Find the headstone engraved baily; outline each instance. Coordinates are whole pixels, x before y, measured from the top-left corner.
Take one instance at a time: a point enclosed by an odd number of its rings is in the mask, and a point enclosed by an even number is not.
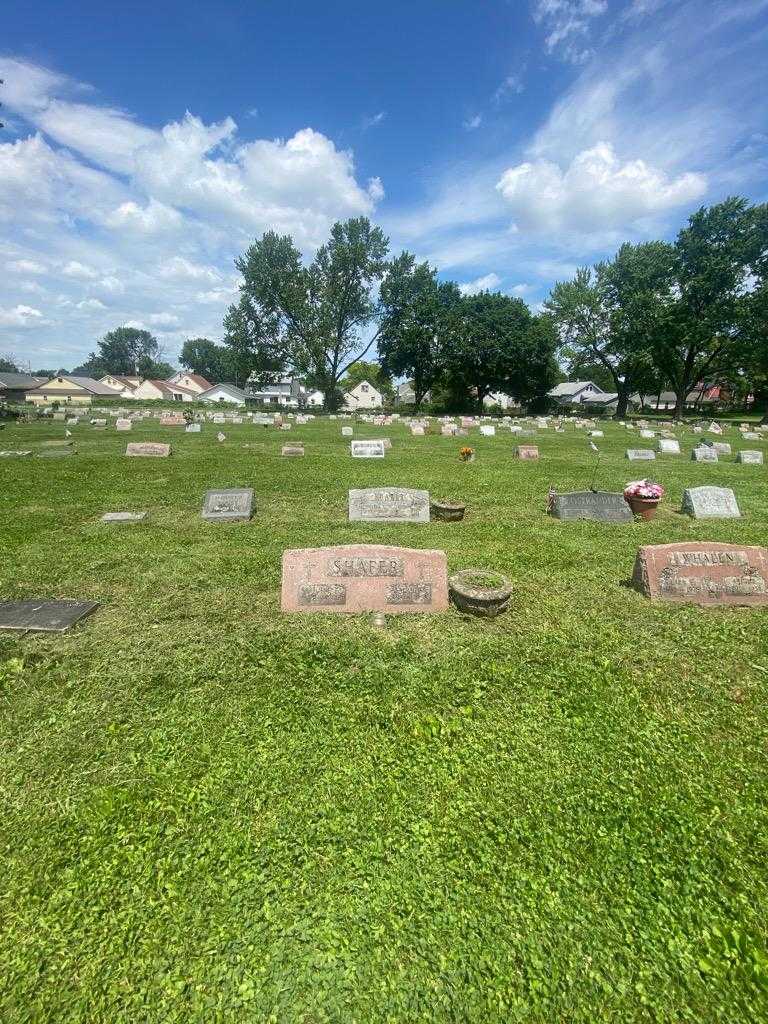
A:
[[[391,487],[387,488],[349,489],[349,521],[381,521],[399,523],[410,522],[425,523],[429,522],[429,493],[425,490],[406,488]]]
[[[622,494],[617,492],[582,491],[555,495],[552,500],[551,513],[555,518],[566,521],[579,520],[593,520],[601,522],[628,523],[633,522],[633,514]]]
[[[696,518],[739,518],[741,514],[733,491],[729,488],[723,488],[711,486],[702,486],[684,490],[682,506],[683,511]]]
[[[206,493],[201,514],[203,519],[209,521],[236,521],[249,520],[252,514],[253,492],[252,488],[234,488],[232,489],[210,490]]]
[[[0,602],[0,630],[62,632],[68,629],[81,619],[95,611],[100,606],[95,602],[81,602],[73,600],[54,600],[33,599],[17,602]]]
[[[351,455],[356,458],[385,458],[385,450],[383,441],[379,440],[371,441],[352,441],[350,444]]]
[[[441,612],[448,608],[447,565],[445,552],[436,550],[419,550],[382,545],[359,544],[324,548],[287,550],[283,552],[281,608],[285,612],[315,612],[352,613],[375,611],[394,613]]]
[[[711,542],[683,542],[674,544],[642,546],[637,553],[633,580],[636,587],[652,599],[708,605],[768,605],[768,549],[763,547]]]

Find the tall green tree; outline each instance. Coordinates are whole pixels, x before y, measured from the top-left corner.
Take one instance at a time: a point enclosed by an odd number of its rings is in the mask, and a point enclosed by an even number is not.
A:
[[[232,305],[224,319],[225,336],[224,341],[224,366],[229,379],[242,388],[248,384],[257,389],[288,372],[291,360],[286,334],[281,328],[278,315],[266,311],[245,291],[237,303]]]
[[[13,356],[0,356],[0,372],[19,372],[18,367]]]
[[[383,309],[383,324],[378,346],[383,365],[392,375],[409,377],[413,386],[415,411],[419,410],[425,395],[440,382],[445,370],[444,353],[448,348],[462,296],[454,282],[439,283],[434,269],[425,262],[417,264],[412,254],[404,252],[393,261],[381,287],[381,298]]]
[[[264,349],[267,362],[270,352],[285,356],[284,365],[312,379],[324,394],[327,409],[339,407],[339,384],[348,370],[376,344],[379,332],[380,305],[376,293],[387,267],[388,241],[381,230],[362,217],[334,224],[329,241],[318,250],[310,265],[305,267],[291,237],[268,232],[254,243],[235,264],[243,276],[241,301],[230,308],[226,322],[228,337],[247,343],[252,351]],[[367,345],[361,340],[366,330],[370,333]]]
[[[195,338],[186,340],[183,344],[179,360],[181,365],[190,371],[203,376],[212,383],[219,383],[228,380],[227,348],[206,338]]]
[[[98,351],[90,354],[89,358],[81,369],[90,376],[101,376],[108,373],[123,376],[134,375],[149,379],[165,379],[173,374],[173,367],[163,360],[163,351],[158,341],[149,331],[128,327],[120,327],[109,332],[97,343]]]
[[[695,384],[713,380],[743,358],[743,340],[740,324],[743,313],[743,300],[766,261],[765,206],[750,206],[745,198],[731,197],[719,204],[699,210],[689,218],[688,225],[680,231],[674,245],[673,277],[666,300],[667,309],[654,341],[654,362],[670,382],[676,395],[675,418],[682,417],[687,395]]]
[[[659,382],[659,375],[653,359],[653,347],[665,317],[673,257],[672,247],[664,243],[653,242],[642,245],[623,245],[613,260],[599,263],[593,269],[581,268],[570,282],[557,282],[545,304],[545,309],[558,330],[561,342],[560,355],[568,360],[570,372],[583,373],[583,367],[593,364],[601,368],[617,396],[616,418],[625,419],[631,394],[635,391],[643,393],[654,390]]]
[[[554,326],[548,317],[533,316],[523,300],[495,293],[482,292],[476,295],[463,297],[454,312],[449,340],[444,350],[446,373],[449,391],[455,394],[460,390],[470,394],[478,410],[482,412],[485,396],[497,390],[526,402],[546,393],[557,377],[555,358],[557,339]]]

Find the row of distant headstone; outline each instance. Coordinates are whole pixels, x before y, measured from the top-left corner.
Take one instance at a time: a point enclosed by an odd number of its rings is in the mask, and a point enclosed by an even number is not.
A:
[[[449,583],[445,551],[362,544],[286,550],[282,554],[281,610],[286,613],[309,612],[342,613],[379,612],[391,614],[445,612],[449,604]],[[633,585],[652,600],[709,605],[767,606],[768,602],[768,549],[763,547],[713,542],[684,541],[679,543],[642,546],[636,554]],[[0,602],[0,628],[20,631],[39,630],[61,632],[98,608],[97,602],[32,600],[17,602]]]

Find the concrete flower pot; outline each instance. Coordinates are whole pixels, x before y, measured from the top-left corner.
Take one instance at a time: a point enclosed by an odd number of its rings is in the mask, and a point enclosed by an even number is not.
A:
[[[464,503],[448,499],[436,499],[431,501],[430,506],[432,517],[433,519],[446,522],[460,521],[464,518],[466,507]]]
[[[507,610],[512,592],[511,582],[502,573],[476,569],[466,569],[449,577],[449,593],[451,601],[458,610],[464,613],[482,617],[495,617]]]

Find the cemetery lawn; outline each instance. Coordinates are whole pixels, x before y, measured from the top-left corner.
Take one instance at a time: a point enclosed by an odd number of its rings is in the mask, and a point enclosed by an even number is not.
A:
[[[547,488],[584,489],[594,464],[583,431],[539,432],[540,463],[515,461],[513,436],[469,437],[477,462],[459,464],[461,438],[411,437],[404,427],[355,426],[356,438],[391,437],[386,460],[352,460],[338,422],[317,420],[286,433],[252,425],[203,428],[201,436],[143,423],[127,435],[73,426],[77,455],[58,459],[0,459],[1,599],[56,597],[99,601],[101,610],[64,636],[0,633],[2,868],[0,883],[0,1021],[15,1022],[479,1022],[756,1022],[768,1016],[768,610],[655,605],[628,586],[638,544],[700,539],[768,545],[768,490],[765,467],[690,462],[691,433],[679,432],[685,455],[629,464],[624,448],[656,445],[607,424],[597,485],[613,491],[647,473],[669,490],[655,521],[622,526],[558,522],[545,515]],[[284,548],[371,541],[446,550],[449,568],[502,570],[515,584],[510,612],[493,622],[447,614],[393,618],[378,631],[366,617],[280,615],[280,558]],[[463,523],[404,525],[347,523],[347,488],[377,485],[417,486],[470,505]],[[708,483],[734,488],[744,519],[696,522],[679,514],[683,488]],[[253,486],[257,508],[252,523],[210,524],[198,517],[206,488]],[[50,423],[0,430],[0,449],[31,448],[63,435],[63,425]],[[171,441],[171,459],[125,459],[127,441]],[[103,526],[104,511],[151,511],[146,526]],[[305,440],[306,458],[280,459],[282,443]],[[739,448],[768,449],[729,430],[722,439]]]

